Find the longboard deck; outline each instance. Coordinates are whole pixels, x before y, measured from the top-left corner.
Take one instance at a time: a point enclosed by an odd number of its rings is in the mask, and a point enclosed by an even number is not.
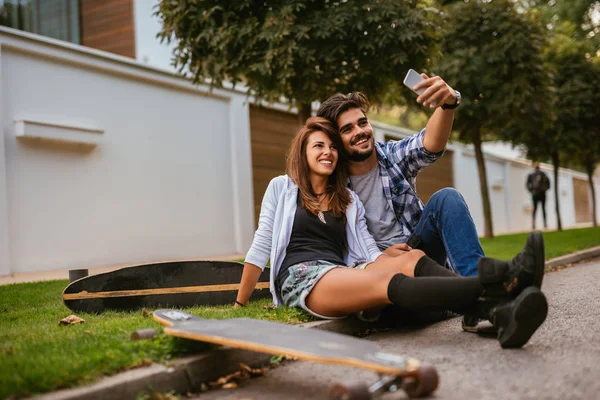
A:
[[[203,261],[181,261],[134,266],[82,278],[70,283],[64,290],[62,296],[64,304],[73,311],[80,312],[98,313],[107,310],[134,310],[143,308],[172,307],[188,307],[202,305],[214,305],[233,304],[236,298],[243,269],[243,264],[235,262]],[[271,296],[269,289],[269,269],[264,270],[251,299],[267,298]]]
[[[376,343],[366,340],[331,332],[308,329],[296,326],[267,321],[242,318],[223,320],[210,320],[199,318],[184,311],[169,309],[160,309],[153,312],[153,318],[163,326],[166,334],[178,337],[275,355],[286,354],[303,360],[352,366],[370,370],[383,374],[408,377],[418,375],[420,364],[418,360],[381,352]]]

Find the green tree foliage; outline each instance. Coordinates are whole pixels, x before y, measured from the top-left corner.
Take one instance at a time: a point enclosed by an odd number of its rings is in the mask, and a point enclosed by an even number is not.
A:
[[[429,1],[400,0],[357,1],[287,0],[276,1],[254,0],[222,1],[215,0],[162,0],[156,13],[164,24],[159,36],[163,40],[177,42],[172,63],[183,73],[190,73],[195,81],[219,87],[225,82],[244,84],[257,99],[268,101],[279,101],[282,97],[299,107],[303,119],[308,116],[311,102],[323,100],[336,92],[363,91],[373,100],[378,101],[401,81],[408,68],[422,68],[439,38],[437,23],[438,15],[436,8],[427,7]]]
[[[542,53],[545,37],[539,18],[534,15],[517,11],[513,2],[506,0],[467,0],[459,2],[452,2],[446,6],[449,24],[442,47],[443,56],[437,63],[436,72],[460,91],[463,98],[462,105],[458,108],[454,126],[458,132],[460,140],[474,145],[478,167],[485,222],[485,237],[494,237],[486,172],[481,146],[483,141],[508,135],[512,132],[530,129],[540,123],[540,111],[546,106],[547,76],[542,64]]]
[[[552,29],[565,23],[572,24],[574,28],[573,33],[575,39],[592,39],[597,49],[600,39],[600,15],[594,15],[600,13],[600,0],[519,0],[519,3],[525,8],[536,8],[543,13],[548,24],[548,28]]]
[[[600,65],[598,58],[594,59],[590,54],[592,46],[590,42],[577,40],[570,36],[562,34],[556,34],[553,38],[552,44],[547,53],[547,62],[554,68],[557,94],[556,127],[563,146],[558,152],[571,159],[571,165],[580,165],[587,173],[592,197],[592,219],[595,227],[597,223],[596,212],[595,190],[593,183],[593,174],[600,161],[600,119],[598,114],[600,107]]]

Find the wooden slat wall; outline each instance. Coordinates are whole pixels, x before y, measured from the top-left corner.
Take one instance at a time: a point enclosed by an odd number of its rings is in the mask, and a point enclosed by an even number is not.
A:
[[[133,58],[136,58],[133,7],[133,0],[80,0],[80,14],[81,44],[90,47]]]
[[[589,186],[588,181],[576,178],[573,178],[573,184],[575,207],[575,213],[576,223],[591,222],[591,210],[589,190]]]
[[[433,164],[422,170],[417,177],[417,192],[420,198],[425,204],[436,191],[446,187],[454,187],[453,175],[453,151],[449,150],[446,150],[445,154]],[[386,141],[395,139],[387,136],[385,138]]]
[[[251,105],[250,112],[251,145],[253,174],[255,221],[257,226],[262,199],[269,183],[272,178],[285,173],[285,158],[292,139],[300,127],[297,115],[289,113]]]

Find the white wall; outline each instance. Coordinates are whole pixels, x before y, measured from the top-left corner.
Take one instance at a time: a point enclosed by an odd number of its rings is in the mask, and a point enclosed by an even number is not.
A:
[[[253,237],[252,177],[248,104],[243,94],[225,91],[208,92],[172,75],[141,66],[125,58],[2,28],[0,32],[0,66],[1,70],[0,117],[5,149],[0,148],[0,275],[11,273],[207,257],[245,252]],[[81,146],[31,138],[17,138],[17,123],[21,119],[41,122],[20,124],[28,134],[68,139],[90,137],[95,146]]]
[[[4,123],[3,114],[4,100],[2,95],[3,91],[3,85],[4,77],[2,65],[2,46],[0,42],[0,275],[8,274],[10,270],[9,243],[9,238],[8,233],[9,227],[8,212],[6,176],[7,176],[6,167],[6,162],[5,139],[3,132]]]
[[[517,160],[505,159],[487,154],[486,159],[494,233],[499,234],[531,230],[533,207],[531,196],[525,185],[528,174],[532,172],[531,163],[524,160]],[[473,150],[466,148],[461,152],[455,152],[455,186],[464,196],[468,204],[480,235],[484,232],[483,212],[476,161]],[[561,218],[563,228],[576,227],[574,194],[572,181],[574,176],[582,178],[583,174],[567,169],[559,169],[559,187]],[[542,164],[541,168],[548,176],[551,183],[551,189],[547,192],[546,207],[548,229],[557,229],[554,192],[556,186],[551,165]],[[536,214],[537,228],[543,228],[542,212],[540,208]],[[502,189],[497,188],[502,185]]]

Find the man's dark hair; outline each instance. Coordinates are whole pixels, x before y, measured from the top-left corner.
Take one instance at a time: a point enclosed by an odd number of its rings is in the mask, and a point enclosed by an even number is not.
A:
[[[353,92],[352,93],[346,94],[338,93],[330,97],[321,104],[316,116],[328,119],[330,121],[337,127],[337,120],[340,114],[352,108],[359,108],[365,115],[370,106],[369,100],[367,98],[362,92]]]

